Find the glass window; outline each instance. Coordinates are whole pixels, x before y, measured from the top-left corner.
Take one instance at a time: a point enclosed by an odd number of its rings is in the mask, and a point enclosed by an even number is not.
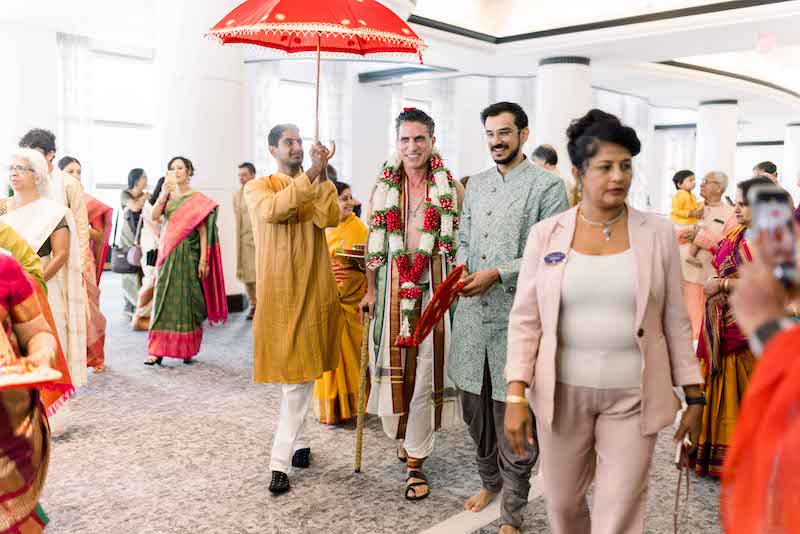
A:
[[[90,58],[90,84],[92,96],[90,104],[90,115],[91,119],[142,124],[153,124],[155,120],[155,101],[154,64],[152,60],[145,60],[123,57],[100,53],[91,53]]]
[[[94,122],[91,128],[91,155],[93,182],[99,187],[107,187],[113,185],[127,186],[127,176],[130,170],[137,167],[144,168],[152,182],[150,188],[160,176],[155,175],[160,171],[155,168],[156,162],[151,161],[157,152],[156,136],[153,128],[143,127],[133,127],[111,123]]]

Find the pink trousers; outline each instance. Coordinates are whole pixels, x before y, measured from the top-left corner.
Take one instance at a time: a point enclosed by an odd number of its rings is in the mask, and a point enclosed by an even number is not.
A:
[[[644,532],[644,516],[649,472],[657,435],[643,436],[641,424],[641,394],[639,389],[596,389],[557,383],[556,388],[553,427],[550,431],[542,425],[538,426],[541,465],[543,470],[544,494],[550,527],[553,534],[639,534]],[[591,518],[585,493],[595,479]]]

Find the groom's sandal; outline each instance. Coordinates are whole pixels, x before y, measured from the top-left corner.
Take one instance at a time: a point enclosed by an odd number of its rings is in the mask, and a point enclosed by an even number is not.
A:
[[[296,451],[292,459],[292,466],[299,468],[308,468],[310,465],[310,458],[311,448],[304,448]]]
[[[420,471],[409,471],[406,482],[405,499],[411,501],[418,501],[427,498],[430,494],[430,488],[425,474]],[[414,488],[424,486],[428,488],[427,492],[421,495],[417,495]],[[410,482],[411,478],[423,480],[421,482]]]

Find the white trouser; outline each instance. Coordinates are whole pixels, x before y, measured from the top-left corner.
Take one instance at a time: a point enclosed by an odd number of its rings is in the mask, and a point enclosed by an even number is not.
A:
[[[288,472],[294,452],[300,449],[309,447],[309,441],[304,431],[305,416],[309,409],[313,396],[314,381],[296,384],[284,384],[280,385],[281,397],[281,404],[278,424],[274,439],[271,455],[270,467],[272,471]]]
[[[410,404],[405,436],[404,447],[408,455],[413,458],[420,459],[426,458],[432,454],[434,446],[433,413],[433,349],[432,336],[429,336],[418,348],[415,388]],[[400,420],[400,416],[381,416],[383,428],[388,436],[395,438]]]

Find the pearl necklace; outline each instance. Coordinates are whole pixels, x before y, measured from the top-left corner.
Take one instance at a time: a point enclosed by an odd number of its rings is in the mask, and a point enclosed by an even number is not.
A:
[[[604,236],[605,234],[606,241],[610,241],[611,235],[611,226],[618,222],[623,216],[627,212],[627,208],[623,206],[623,210],[616,217],[611,220],[607,222],[596,222],[588,220],[583,213],[583,209],[579,212],[581,219],[586,223],[590,225],[595,226],[602,227]]]

